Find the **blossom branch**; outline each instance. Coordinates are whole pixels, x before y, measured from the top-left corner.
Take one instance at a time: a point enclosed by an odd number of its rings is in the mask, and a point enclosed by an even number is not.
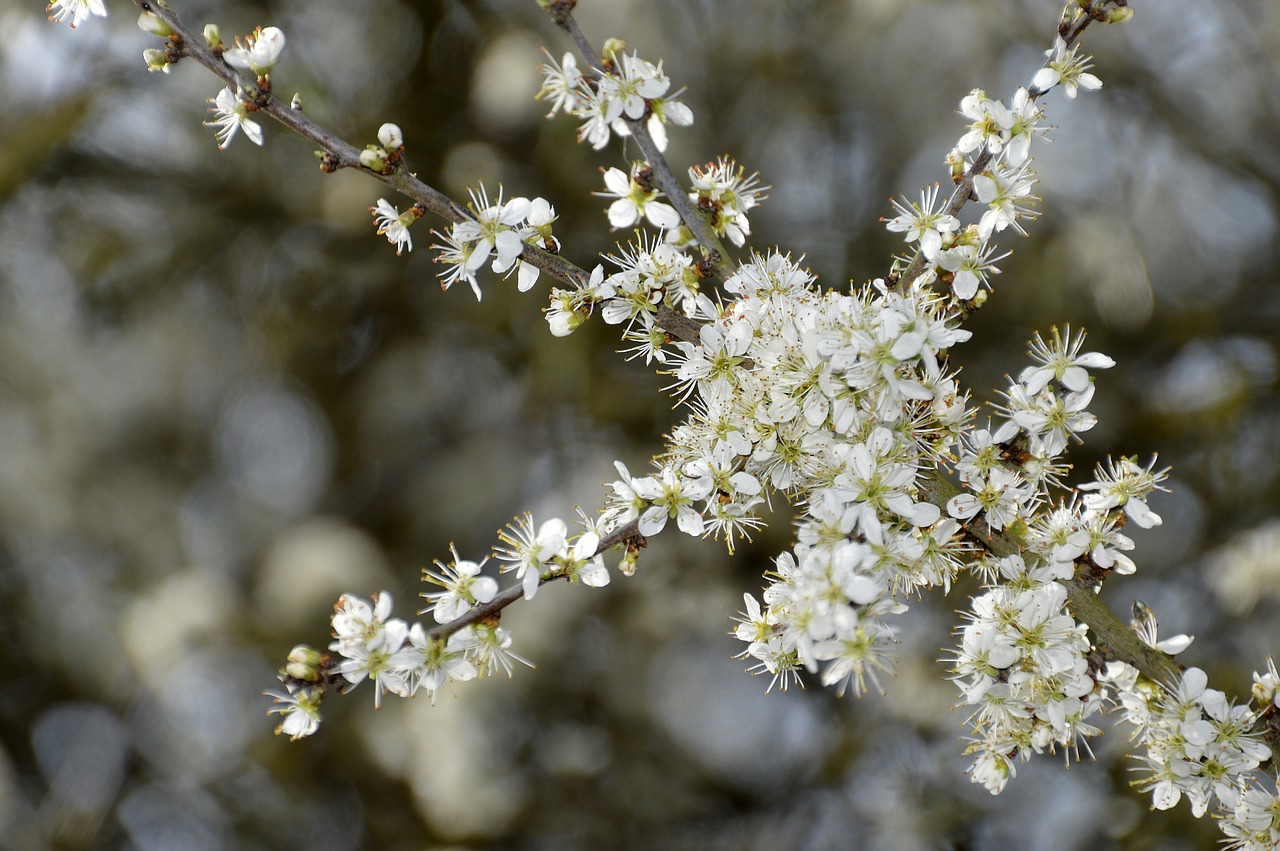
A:
[[[448,623],[438,625],[425,632],[430,638],[444,639],[472,624],[498,618],[502,610],[525,596],[525,589],[518,583],[503,591],[487,603],[481,604]],[[591,557],[602,555],[618,545],[641,548],[646,545],[645,539],[638,533],[639,521],[632,521],[602,538]],[[544,585],[559,579],[567,578],[567,574],[559,573],[539,578],[539,585]]]
[[[1073,46],[1089,25],[1094,21],[1109,22],[1106,6],[1111,5],[1127,10],[1127,0],[1085,0],[1079,4],[1075,15],[1071,15],[1071,6],[1065,11],[1059,25],[1058,34],[1064,50]],[[955,187],[942,212],[948,216],[955,217],[969,201],[975,200],[974,181],[990,164],[995,155],[989,145],[985,145],[955,182]],[[924,272],[928,260],[923,251],[918,250],[905,268],[887,278],[890,285],[906,289]],[[1031,101],[1039,101],[1049,90],[1036,85],[1034,81],[1027,91]],[[1055,52],[1051,51],[1040,69],[1048,68]]]
[[[475,219],[465,207],[421,180],[407,169],[399,168],[385,174],[366,168],[360,163],[360,149],[325,129],[247,77],[243,77],[204,41],[203,37],[189,29],[165,3],[148,0],[134,0],[140,9],[156,16],[176,34],[174,41],[177,55],[190,57],[208,69],[232,89],[241,88],[252,94],[254,107],[313,143],[323,151],[322,170],[329,172],[342,168],[354,169],[388,186],[450,222],[459,223]],[[520,258],[558,279],[572,284],[589,279],[590,273],[563,257],[526,244]]]
[[[1135,667],[1151,681],[1164,684],[1177,683],[1183,670],[1171,656],[1143,643],[1135,632],[1103,603],[1096,590],[1100,586],[1105,573],[1093,566],[1086,557],[1077,567],[1075,577],[1060,582],[1067,590],[1072,613],[1079,621],[1088,625],[1094,643],[1104,660],[1122,661]],[[997,558],[1020,554],[1025,550],[1008,531],[994,529],[980,516],[964,524],[962,528],[970,539]],[[945,510],[947,503],[961,491],[937,468],[918,486],[930,502]]]
[[[645,120],[625,117],[628,127],[653,171],[653,180],[665,195],[706,253],[708,262],[721,280],[727,280],[733,273],[733,265],[721,240],[711,228],[707,215],[695,207],[654,141],[645,124]],[[566,32],[584,59],[599,77],[608,74],[606,66],[569,11],[549,8],[548,11],[554,22]]]

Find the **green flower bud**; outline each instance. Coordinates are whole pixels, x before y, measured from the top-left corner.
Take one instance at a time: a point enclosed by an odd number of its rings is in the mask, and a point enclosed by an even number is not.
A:
[[[364,150],[360,152],[359,159],[361,165],[370,170],[381,174],[387,166],[387,151],[380,146],[370,145]]]
[[[145,49],[143,52],[143,57],[149,72],[154,72],[159,71],[168,74],[170,65],[167,51],[163,49]]]
[[[287,663],[284,670],[287,675],[297,679],[309,682],[313,682],[319,679],[323,657],[322,653],[306,645],[297,645],[290,652],[287,658]]]

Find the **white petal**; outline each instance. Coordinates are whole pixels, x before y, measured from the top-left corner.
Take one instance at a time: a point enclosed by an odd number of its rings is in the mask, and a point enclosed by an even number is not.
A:
[[[639,216],[639,210],[631,199],[623,197],[613,202],[608,209],[607,213],[611,226],[615,228],[626,228],[635,224]]]
[[[650,201],[644,205],[645,218],[656,227],[666,230],[672,230],[680,225],[680,217],[674,208],[663,202]]]

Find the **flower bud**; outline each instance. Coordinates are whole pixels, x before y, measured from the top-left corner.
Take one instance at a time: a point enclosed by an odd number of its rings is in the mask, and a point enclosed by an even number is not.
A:
[[[612,61],[614,57],[625,52],[626,44],[624,40],[610,37],[606,40],[602,52],[602,57]]]
[[[634,547],[629,546],[623,558],[618,566],[619,571],[625,576],[629,577],[635,574],[637,567],[639,553],[639,549]]]
[[[138,19],[138,26],[143,31],[158,36],[166,38],[171,35],[173,31],[168,24],[152,13],[148,12],[142,12]]]
[[[370,145],[360,153],[359,160],[361,165],[370,170],[378,173],[382,173],[386,167],[386,160],[387,154],[386,150],[378,146]]]
[[[322,653],[306,645],[297,645],[288,654],[285,672],[288,676],[304,681],[313,682],[318,679],[323,657]]]
[[[208,46],[212,49],[216,49],[221,47],[223,43],[220,37],[220,33],[216,24],[207,24],[204,28],[203,35]]]
[[[391,123],[384,123],[378,130],[378,138],[383,147],[389,150],[395,150],[401,148],[404,144],[401,130],[398,125]]]
[[[547,312],[547,319],[552,336],[561,337],[568,336],[585,322],[587,317],[577,311],[569,310],[554,312]]]
[[[166,49],[144,49],[143,56],[148,72],[154,72],[159,71],[168,74],[170,66],[169,59]]]
[[[1115,7],[1107,10],[1104,14],[1103,21],[1108,24],[1117,23],[1124,23],[1132,19],[1135,14],[1135,9],[1132,7]]]
[[[953,183],[958,184],[962,181],[966,170],[966,164],[964,156],[958,149],[953,149],[946,158],[946,162],[949,167]]]

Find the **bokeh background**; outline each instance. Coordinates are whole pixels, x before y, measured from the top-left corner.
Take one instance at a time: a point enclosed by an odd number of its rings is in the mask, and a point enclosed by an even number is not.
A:
[[[308,144],[269,124],[261,150],[239,138],[223,153],[201,122],[219,83],[193,62],[149,76],[132,4],[108,0],[111,16],[72,30],[47,23],[37,0],[0,10],[0,537],[0,847],[13,849],[550,848],[1186,849],[1211,847],[1217,830],[1179,811],[1153,814],[1134,791],[1123,729],[1094,742],[1097,761],[1035,760],[995,799],[964,777],[964,720],[940,659],[972,585],[917,602],[903,624],[900,670],[883,697],[837,699],[821,687],[771,694],[733,658],[730,617],[790,536],[785,505],[768,532],[730,558],[721,544],[663,535],[651,542],[637,575],[599,590],[554,585],[503,615],[536,670],[463,687],[437,701],[393,701],[375,715],[368,686],[328,705],[319,735],[298,744],[273,735],[262,696],[293,643],[325,644],[330,606],[341,592],[392,592],[402,617],[417,609],[420,569],[456,547],[478,560],[518,511],[545,518],[600,506],[615,458],[641,470],[675,420],[660,377],[614,353],[614,330],[593,322],[568,339],[551,338],[540,315],[548,283],[525,295],[490,277],[479,305],[464,287],[440,293],[425,220],[405,258],[374,234],[367,207],[387,190],[356,174],[320,175]],[[1119,365],[1098,378],[1097,426],[1073,455],[1082,479],[1105,454],[1159,454],[1174,470],[1170,493],[1153,500],[1165,526],[1136,533],[1138,573],[1106,589],[1117,612],[1141,598],[1159,614],[1163,632],[1197,635],[1183,661],[1210,669],[1216,685],[1240,695],[1280,642],[1280,398],[1277,393],[1280,148],[1280,7],[1269,0],[1135,2],[1135,21],[1086,34],[1104,90],[1046,101],[1055,141],[1038,149],[1044,215],[1015,249],[957,358],[979,400],[1022,367],[1030,334],[1070,322]],[[755,247],[793,250],[831,287],[883,274],[899,242],[878,223],[890,197],[947,178],[942,159],[962,130],[955,106],[975,86],[1004,99],[1037,68],[1061,7],[1050,0],[583,0],[578,18],[595,43],[618,35],[686,86],[697,124],[674,134],[668,157],[679,169],[728,152],[775,187],[753,221]],[[532,100],[543,43],[558,57],[568,46],[530,0],[173,2],[189,23],[218,22],[225,37],[274,23],[289,37],[276,89],[300,92],[308,114],[360,146],[387,120],[401,124],[418,175],[458,198],[478,180],[553,201],[566,254],[584,265],[610,246],[598,169],[626,163],[634,148],[592,152]]]

